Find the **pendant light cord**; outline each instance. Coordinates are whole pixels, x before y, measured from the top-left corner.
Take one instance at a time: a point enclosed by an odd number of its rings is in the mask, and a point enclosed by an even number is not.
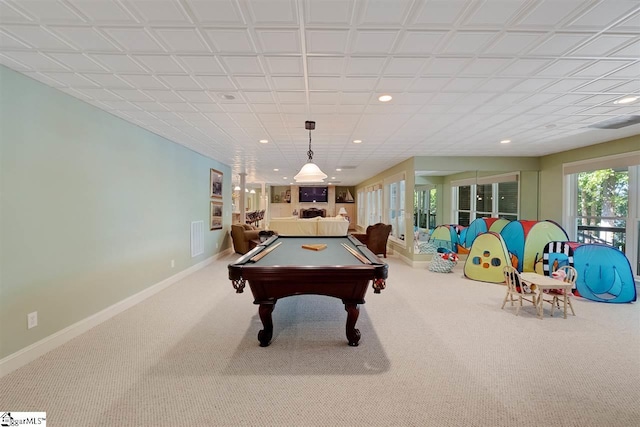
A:
[[[313,157],[313,152],[311,148],[311,130],[309,130],[309,149],[307,153],[308,155],[309,161],[311,161]]]

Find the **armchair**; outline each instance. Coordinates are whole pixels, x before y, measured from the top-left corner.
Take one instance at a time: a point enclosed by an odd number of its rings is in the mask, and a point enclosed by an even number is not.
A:
[[[260,231],[257,227],[247,224],[233,224],[231,227],[231,235],[235,252],[239,254],[243,254],[247,253],[250,249],[250,245],[249,243],[251,240],[258,239]]]
[[[375,255],[382,254],[386,259],[387,255],[387,243],[392,227],[393,226],[381,223],[378,223],[374,225],[368,226],[366,230],[366,234],[353,234],[353,237],[357,238],[361,242],[366,245],[368,249],[372,251]]]

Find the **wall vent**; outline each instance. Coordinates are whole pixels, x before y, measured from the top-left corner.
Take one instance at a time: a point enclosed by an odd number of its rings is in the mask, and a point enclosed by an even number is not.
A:
[[[621,116],[598,122],[587,127],[593,128],[602,129],[618,129],[640,123],[640,115],[628,115],[624,116]]]
[[[204,253],[204,221],[195,221],[191,223],[191,258],[195,257]]]

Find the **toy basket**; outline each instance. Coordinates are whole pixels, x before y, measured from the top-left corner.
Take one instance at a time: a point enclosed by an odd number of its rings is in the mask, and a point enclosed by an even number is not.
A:
[[[457,264],[458,258],[454,253],[438,253],[434,254],[427,270],[440,273],[450,273]]]

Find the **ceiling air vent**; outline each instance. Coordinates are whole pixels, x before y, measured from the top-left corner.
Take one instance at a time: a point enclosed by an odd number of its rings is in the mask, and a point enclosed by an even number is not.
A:
[[[589,128],[606,129],[618,129],[640,123],[640,115],[628,115],[626,116],[621,116],[606,120],[590,125]]]

